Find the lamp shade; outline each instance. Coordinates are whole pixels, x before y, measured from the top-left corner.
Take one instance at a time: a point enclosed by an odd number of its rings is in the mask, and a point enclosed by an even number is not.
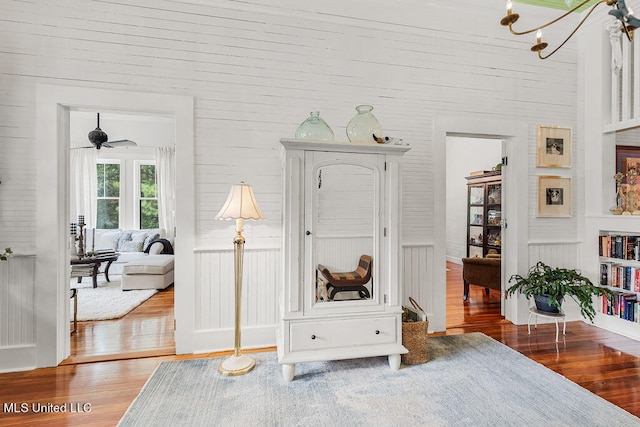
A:
[[[266,219],[257,203],[251,186],[242,182],[239,184],[233,185],[230,191],[227,199],[224,205],[215,217],[216,220],[248,219],[252,219],[256,220],[261,219]]]

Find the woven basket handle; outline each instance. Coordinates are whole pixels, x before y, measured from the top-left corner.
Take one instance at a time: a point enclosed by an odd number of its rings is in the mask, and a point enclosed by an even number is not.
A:
[[[414,307],[415,308],[426,314],[425,312],[412,297],[409,297],[409,300],[410,302]]]

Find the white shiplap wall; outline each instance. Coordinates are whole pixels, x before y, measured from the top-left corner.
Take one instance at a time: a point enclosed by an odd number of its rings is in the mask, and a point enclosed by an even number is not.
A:
[[[228,308],[231,295],[208,295],[207,286],[228,280],[229,251],[219,243],[229,241],[229,224],[212,221],[233,183],[243,180],[251,184],[268,221],[245,224],[245,238],[260,247],[276,248],[280,241],[281,171],[277,155],[278,139],[292,135],[310,111],[319,110],[340,140],[345,140],[344,131],[358,104],[370,102],[387,135],[401,137],[413,146],[405,157],[403,225],[404,237],[428,256],[418,258],[428,264],[434,220],[433,189],[443,178],[432,175],[433,125],[435,117],[460,115],[527,122],[530,128],[529,153],[535,153],[535,123],[574,125],[576,104],[576,51],[571,43],[552,59],[542,63],[528,51],[528,42],[512,36],[496,23],[505,11],[503,0],[462,0],[453,5],[411,1],[343,1],[305,2],[232,1],[132,0],[128,2],[68,0],[37,2],[0,0],[0,202],[0,244],[33,253],[35,244],[35,88],[38,83],[188,95],[195,97],[195,207],[199,317],[196,323],[201,328],[229,327],[233,322],[227,314],[215,321],[211,316]],[[539,220],[530,215],[531,235],[576,237],[574,220]],[[278,265],[276,251],[269,249],[259,263],[248,252],[246,280]],[[418,262],[409,270],[413,286],[421,286],[420,294],[429,294],[431,272]],[[533,17],[550,17],[552,11],[519,5]],[[279,282],[271,275],[264,277],[263,289],[275,292]],[[266,324],[275,319],[268,308],[251,322]],[[250,304],[261,305],[260,295],[247,289]],[[213,260],[220,263],[219,270],[207,271]],[[527,189],[533,195],[534,171]]]

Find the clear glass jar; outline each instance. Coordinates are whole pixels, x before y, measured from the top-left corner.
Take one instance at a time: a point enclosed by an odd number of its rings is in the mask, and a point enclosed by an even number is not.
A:
[[[309,117],[297,128],[295,135],[296,139],[306,139],[330,142],[334,141],[334,134],[329,125],[318,115],[321,113],[317,112],[311,112]]]
[[[382,127],[375,116],[370,112],[373,110],[373,106],[369,105],[360,105],[355,108],[358,114],[351,119],[346,128],[347,137],[351,143],[375,143],[376,141],[373,136],[374,134],[376,138],[383,138],[383,132]]]

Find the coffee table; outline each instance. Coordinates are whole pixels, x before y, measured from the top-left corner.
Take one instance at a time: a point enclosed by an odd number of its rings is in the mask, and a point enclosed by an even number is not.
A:
[[[70,263],[72,267],[72,271],[73,277],[78,277],[78,282],[79,284],[84,276],[91,276],[93,281],[93,288],[97,288],[97,277],[101,263],[106,263],[104,271],[105,278],[108,283],[110,280],[108,274],[109,268],[113,262],[117,260],[120,254],[118,253],[111,253],[107,255],[101,255],[79,259],[71,259]]]

